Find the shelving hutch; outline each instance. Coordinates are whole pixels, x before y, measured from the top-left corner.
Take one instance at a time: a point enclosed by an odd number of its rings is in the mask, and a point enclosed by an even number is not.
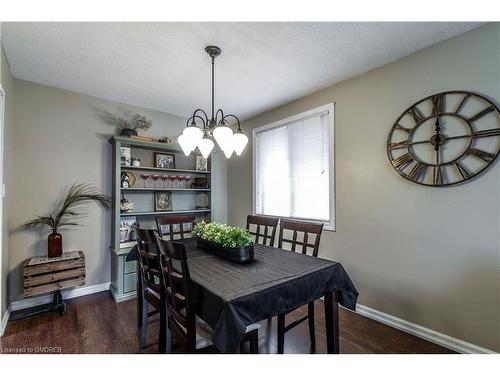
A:
[[[197,221],[203,219],[210,220],[212,215],[211,202],[212,187],[211,180],[211,161],[209,157],[207,171],[196,171],[196,156],[201,154],[195,152],[186,157],[178,145],[158,142],[147,141],[121,136],[115,136],[108,139],[112,146],[112,191],[113,189],[111,256],[111,293],[115,301],[119,302],[136,297],[137,261],[127,262],[126,257],[134,245],[132,241],[121,241],[120,231],[122,220],[134,217],[141,228],[156,228],[155,218],[159,216],[179,214],[193,214]],[[186,187],[167,188],[161,180],[156,181],[156,187],[151,179],[146,180],[146,188],[140,176],[142,173],[190,176],[191,180]],[[155,192],[164,192],[170,190],[172,201],[172,211],[156,211],[154,203]],[[161,168],[155,167],[154,152],[175,154],[175,168]],[[121,147],[130,148],[131,158],[140,159],[141,166],[123,165],[121,161]],[[133,173],[136,178],[135,184],[127,188],[121,188],[121,177],[123,170]],[[203,192],[209,197],[209,206],[205,209],[196,209],[196,196]],[[209,183],[208,188],[198,189],[190,186],[195,177],[206,177]],[[122,196],[133,202],[134,208],[129,212],[121,212],[120,207]]]

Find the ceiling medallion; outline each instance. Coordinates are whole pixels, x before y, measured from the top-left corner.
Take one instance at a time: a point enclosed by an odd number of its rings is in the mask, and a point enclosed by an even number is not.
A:
[[[239,157],[248,143],[248,137],[242,132],[239,119],[235,115],[231,114],[224,115],[222,109],[218,109],[214,114],[215,105],[214,96],[214,66],[215,58],[221,54],[221,48],[214,46],[208,46],[204,49],[211,58],[212,67],[211,78],[212,91],[211,106],[211,115],[210,119],[205,111],[201,109],[196,109],[191,117],[187,119],[186,127],[181,135],[177,139],[186,157],[197,148],[206,159],[210,154],[214,146],[213,137],[227,158],[230,158],[234,151]],[[229,120],[235,120],[237,125],[237,129],[234,133],[231,127]]]

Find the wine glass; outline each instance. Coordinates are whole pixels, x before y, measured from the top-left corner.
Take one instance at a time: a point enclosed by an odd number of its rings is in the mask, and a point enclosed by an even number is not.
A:
[[[165,185],[167,180],[170,177],[167,175],[161,175],[160,178],[161,178],[163,182],[163,186],[164,188],[167,186]]]
[[[151,177],[152,181],[153,179],[154,188],[156,188],[156,182],[160,177],[160,175],[158,174],[155,174],[151,175]]]
[[[186,188],[189,188],[189,185],[188,184],[191,179],[191,177],[189,176],[185,176],[186,184]]]
[[[175,180],[175,176],[171,175],[169,175],[168,178],[169,182],[169,186],[167,187],[172,188],[173,188],[173,181]]]
[[[175,188],[179,188],[179,176],[173,176],[174,180],[173,182],[173,186],[171,187]]]
[[[141,179],[143,179],[144,183],[143,187],[144,186],[145,189],[147,187],[146,182],[148,178],[149,180],[150,174],[146,173],[144,173],[140,175]]]

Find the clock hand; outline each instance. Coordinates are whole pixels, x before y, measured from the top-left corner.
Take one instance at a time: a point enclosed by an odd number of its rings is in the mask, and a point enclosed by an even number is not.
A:
[[[440,129],[439,114],[436,118],[435,127],[436,132],[435,137],[435,146],[434,148],[436,152],[436,165],[440,166],[439,165],[439,154],[440,136]]]

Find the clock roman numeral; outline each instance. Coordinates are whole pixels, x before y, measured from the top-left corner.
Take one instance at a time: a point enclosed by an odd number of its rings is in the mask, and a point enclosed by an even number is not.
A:
[[[500,136],[500,128],[496,128],[498,129],[489,129],[478,131],[473,133],[473,138],[478,138],[496,136]]]
[[[409,174],[408,173],[408,178],[413,181],[417,181],[423,172],[424,174],[427,167],[425,164],[418,162],[416,162],[416,163],[412,168]]]
[[[477,149],[473,148],[469,148],[466,152],[471,155],[476,156],[476,157],[481,159],[484,161],[489,163],[490,162],[495,158],[495,155],[482,150]]]
[[[404,127],[402,125],[398,124],[397,124],[393,127],[397,130],[401,130],[409,134],[411,133],[413,129]]]
[[[392,163],[394,167],[400,170],[405,167],[408,163],[412,162],[413,160],[412,156],[408,153],[406,153],[393,160]]]
[[[455,164],[456,167],[463,179],[467,179],[471,177],[471,175],[470,173],[460,162],[456,161]]]
[[[388,147],[389,147],[389,150],[394,150],[398,149],[407,148],[409,143],[409,141],[407,140],[403,141],[394,143],[390,143]]]
[[[468,94],[464,96],[458,105],[455,111],[455,114],[457,114],[463,107],[470,97],[472,95]]]
[[[424,117],[420,110],[415,106],[408,110],[408,113],[412,116],[414,120],[416,125],[420,124],[423,121]]]
[[[444,112],[444,96],[441,94],[436,94],[438,95],[434,95],[431,99],[432,103],[432,115],[435,115],[440,114]]]
[[[434,167],[433,176],[433,185],[437,186],[445,184],[444,183],[444,177],[443,170],[441,166],[436,166]]]
[[[470,122],[473,122],[486,115],[491,112],[495,110],[496,109],[492,106],[490,106],[485,109],[481,111],[475,115],[470,118],[469,119]]]

